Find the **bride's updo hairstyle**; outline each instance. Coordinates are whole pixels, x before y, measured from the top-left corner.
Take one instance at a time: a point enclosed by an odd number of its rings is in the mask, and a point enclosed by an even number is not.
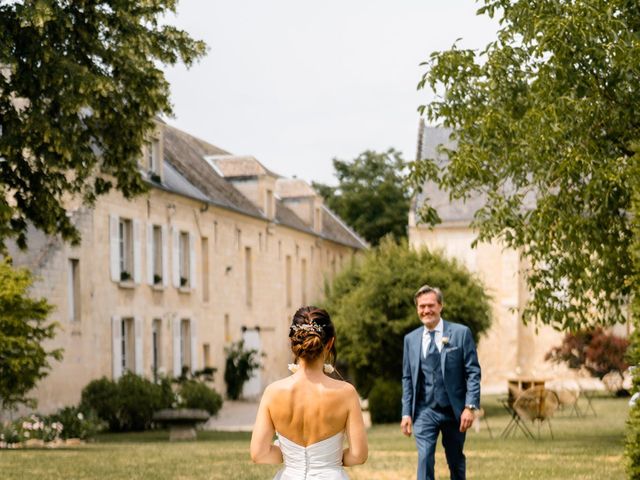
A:
[[[314,306],[304,306],[297,310],[293,317],[289,332],[289,336],[291,341],[291,349],[296,359],[301,358],[307,361],[312,361],[322,355],[323,350],[329,341],[335,337],[335,329],[328,313],[324,310]],[[330,363],[334,363],[336,354],[335,345],[335,340],[330,351]]]

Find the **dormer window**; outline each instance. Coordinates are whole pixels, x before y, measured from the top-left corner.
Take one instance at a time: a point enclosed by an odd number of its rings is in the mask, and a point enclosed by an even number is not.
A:
[[[314,229],[317,233],[318,232],[322,230],[322,218],[321,209],[318,207],[315,208],[314,217]]]
[[[150,141],[146,142],[143,148],[143,163],[149,174],[150,180],[160,183],[161,179],[160,173],[161,171],[161,155],[160,140],[157,138],[152,138]]]
[[[274,216],[274,202],[273,191],[267,188],[266,193],[266,197],[265,214],[267,218],[272,219]]]

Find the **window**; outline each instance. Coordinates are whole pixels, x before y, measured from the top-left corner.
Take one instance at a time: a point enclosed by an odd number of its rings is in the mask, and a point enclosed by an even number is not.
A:
[[[183,319],[180,324],[180,363],[183,372],[186,369],[188,372],[191,368],[191,323],[189,319]]]
[[[245,247],[245,280],[246,302],[247,306],[251,307],[252,303],[252,253],[250,247]]]
[[[320,231],[322,223],[321,222],[321,212],[320,208],[315,208],[314,223],[314,228],[316,231]]]
[[[274,205],[273,195],[273,191],[267,188],[266,193],[266,200],[265,211],[266,217],[270,219],[274,217],[273,207]]]
[[[154,319],[152,323],[152,369],[154,378],[156,378],[159,370],[162,365],[161,350],[162,352],[162,323],[161,319]]]
[[[152,139],[151,141],[146,143],[144,147],[144,162],[149,172],[151,172],[159,176],[161,159],[160,156],[160,143],[159,139]]]
[[[209,284],[209,252],[208,237],[201,237],[202,263],[202,281],[203,301],[207,303],[210,299]]]
[[[130,371],[134,372],[135,351],[134,332],[134,318],[123,318],[121,321],[121,362],[122,372]]]
[[[133,269],[133,233],[132,222],[128,219],[120,218],[118,224],[119,255],[120,277],[120,281],[129,281],[133,279],[132,275]]]
[[[224,339],[226,343],[230,343],[231,341],[230,325],[230,321],[229,314],[225,314],[224,317]]]
[[[153,265],[152,270],[153,285],[161,285],[163,282],[163,240],[162,227],[154,224],[152,231],[152,253],[151,251]]]
[[[204,368],[209,368],[212,366],[211,359],[210,348],[210,344],[208,343],[204,343],[203,346],[203,364]]]
[[[292,261],[291,256],[287,255],[285,261],[285,273],[286,295],[286,306],[291,308],[292,302]]]
[[[302,259],[301,262],[301,301],[302,305],[307,305],[307,264],[306,259]]]
[[[69,259],[69,283],[68,287],[69,293],[69,317],[70,321],[80,321],[80,289],[79,266],[79,259]]]
[[[239,251],[241,247],[241,241],[242,233],[240,229],[236,228],[236,239],[235,237],[236,243],[236,247]]]
[[[259,241],[259,251],[262,252],[263,250],[263,237],[262,232],[260,232],[258,233]]]
[[[179,278],[179,287],[189,287],[190,271],[190,240],[188,232],[180,232],[179,237]]]

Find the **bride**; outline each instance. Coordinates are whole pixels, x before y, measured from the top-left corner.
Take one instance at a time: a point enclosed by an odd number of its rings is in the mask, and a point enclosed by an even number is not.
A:
[[[334,371],[330,363],[324,364],[327,359],[335,360],[335,330],[328,313],[324,310],[311,306],[299,308],[294,316],[289,331],[291,348],[298,364],[289,365],[294,374],[271,384],[264,391],[258,411],[250,446],[251,459],[256,463],[285,465],[276,475],[274,480],[344,480],[349,479],[343,467],[362,464],[367,460],[368,448],[364,424],[357,391],[349,383],[331,378],[325,374]],[[274,433],[278,438],[278,442],[272,443]],[[344,448],[345,435],[349,447]]]

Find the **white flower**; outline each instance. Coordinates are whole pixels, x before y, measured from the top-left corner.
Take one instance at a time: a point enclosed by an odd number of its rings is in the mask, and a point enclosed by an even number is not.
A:
[[[82,421],[83,419],[84,421],[84,414],[83,416],[82,412],[80,412],[77,414],[77,418]]]
[[[335,368],[330,364],[324,364],[323,369],[323,371],[327,374],[332,374],[335,370]]]
[[[450,341],[449,337],[443,336],[442,339],[442,345],[446,345],[449,344],[449,339]]]
[[[32,424],[28,422],[24,421],[22,425],[23,430],[31,430],[32,428]]]
[[[299,369],[300,367],[299,365],[294,363],[290,363],[289,365],[288,363],[288,370],[292,372],[292,373],[296,373]]]
[[[633,394],[628,403],[630,407],[632,407],[636,405],[636,403],[640,397],[640,392],[637,392]]]

